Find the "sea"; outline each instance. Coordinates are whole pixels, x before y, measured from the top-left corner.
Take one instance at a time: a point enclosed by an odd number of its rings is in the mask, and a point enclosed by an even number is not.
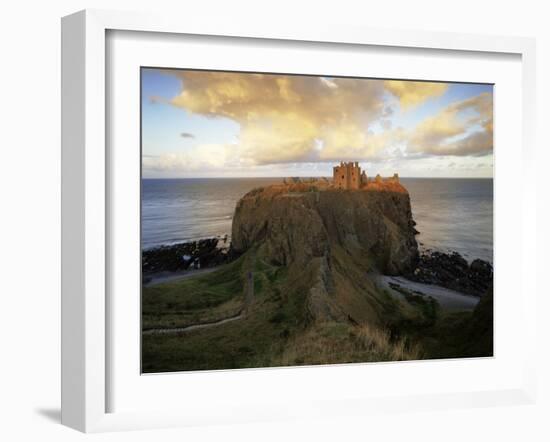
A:
[[[142,249],[207,238],[227,236],[229,244],[231,234],[232,218],[237,201],[246,193],[254,188],[282,182],[282,178],[192,178],[188,179],[142,179]],[[421,250],[435,250],[445,252],[457,251],[469,261],[478,258],[493,262],[493,179],[400,178],[401,183],[409,190],[413,215],[419,233],[416,237]]]

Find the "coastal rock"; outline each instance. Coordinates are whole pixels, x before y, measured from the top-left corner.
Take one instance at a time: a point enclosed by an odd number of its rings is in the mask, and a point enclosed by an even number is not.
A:
[[[421,255],[417,265],[413,272],[407,275],[408,279],[419,282],[438,285],[467,294],[478,296],[482,296],[492,287],[493,277],[493,267],[489,262],[478,259],[469,264],[459,253],[455,252],[448,254],[435,251],[429,251]]]
[[[348,254],[352,259],[362,261],[370,269],[393,275],[401,274],[412,270],[418,256],[409,195],[405,188],[398,183],[393,183],[370,190],[341,190],[297,183],[292,185],[276,185],[253,190],[247,194],[237,203],[232,230],[232,246],[239,254],[254,246],[262,245],[271,261],[276,264],[303,266],[314,258],[325,257],[330,261],[334,254]]]
[[[305,296],[305,317],[314,322],[336,321],[357,324],[385,324],[384,311],[386,299],[376,288],[374,279],[366,277],[370,272],[396,275],[412,271],[418,258],[418,250],[415,238],[409,195],[405,188],[397,182],[383,182],[357,190],[343,190],[315,182],[296,182],[290,183],[255,189],[247,194],[237,203],[232,228],[232,249],[239,254],[246,253],[252,249],[256,258],[287,269],[286,291],[294,294],[294,303]]]
[[[200,268],[209,267],[221,264],[227,262],[232,259],[233,253],[225,247],[219,247],[220,242],[218,238],[208,238],[196,241],[167,245],[149,249],[142,252],[142,270],[144,275],[149,274],[167,271],[171,272],[188,269],[191,266],[200,263]],[[226,242],[222,238],[222,243]]]

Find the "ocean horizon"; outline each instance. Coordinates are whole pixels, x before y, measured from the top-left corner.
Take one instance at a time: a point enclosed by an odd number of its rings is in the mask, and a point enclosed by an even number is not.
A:
[[[141,248],[146,249],[207,238],[227,236],[230,241],[233,215],[236,203],[244,194],[257,187],[280,183],[284,177],[214,177],[210,178],[143,178],[141,201]],[[401,182],[410,193],[413,218],[417,223],[416,227],[420,234],[416,237],[421,250],[429,249],[445,252],[457,251],[469,261],[478,258],[493,262],[493,178],[422,178],[400,177]]]

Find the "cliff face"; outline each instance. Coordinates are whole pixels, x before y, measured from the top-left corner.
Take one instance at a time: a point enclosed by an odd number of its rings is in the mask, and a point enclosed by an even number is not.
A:
[[[405,188],[396,181],[373,183],[361,190],[337,190],[324,183],[311,184],[299,183],[271,186],[251,191],[238,202],[233,220],[232,247],[238,254],[254,249],[255,259],[286,268],[287,276],[279,289],[285,293],[300,293],[306,310],[306,316],[315,321],[343,321],[355,323],[384,324],[388,317],[388,297],[376,286],[376,274],[400,274],[410,272],[417,261],[418,253],[409,195]]]
[[[400,274],[411,270],[418,256],[418,251],[414,233],[409,194],[399,183],[392,183],[385,186],[374,186],[370,189],[351,191],[345,191],[328,188],[322,189],[304,184],[272,186],[251,191],[238,202],[233,222],[232,245],[237,252],[244,252],[253,246],[262,245],[266,258],[279,265],[306,266],[312,259],[321,258],[327,261],[329,266],[337,255],[344,261],[350,260],[366,271],[376,271],[386,274]]]

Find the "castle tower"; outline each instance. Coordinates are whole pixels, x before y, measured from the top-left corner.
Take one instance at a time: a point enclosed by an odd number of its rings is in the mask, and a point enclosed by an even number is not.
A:
[[[351,162],[347,163],[341,162],[339,166],[333,166],[333,182],[335,187],[339,189],[350,190],[356,190],[361,187],[362,179],[361,169],[358,164],[358,162]]]
[[[361,181],[360,183],[361,187],[368,184],[368,178],[365,171],[362,171],[361,176]]]

